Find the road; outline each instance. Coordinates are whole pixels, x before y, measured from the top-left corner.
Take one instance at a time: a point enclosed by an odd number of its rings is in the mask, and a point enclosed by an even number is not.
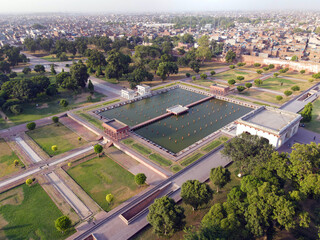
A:
[[[42,160],[36,152],[32,149],[31,148],[21,137],[17,137],[16,139],[15,137],[15,140],[20,147],[24,150],[27,155],[29,155],[32,161],[36,163],[37,162],[43,161]]]

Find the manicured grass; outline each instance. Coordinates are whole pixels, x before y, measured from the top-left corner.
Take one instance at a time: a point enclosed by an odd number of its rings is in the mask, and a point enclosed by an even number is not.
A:
[[[31,131],[26,131],[27,135],[31,137],[41,148],[51,156],[54,156],[82,146],[87,143],[85,140],[79,141],[78,139],[79,135],[78,135],[60,123],[59,122],[59,126],[52,124],[37,128]],[[58,149],[57,151],[54,151],[50,148],[54,145],[56,145]]]
[[[222,144],[229,139],[227,138],[229,137],[223,136],[218,139],[213,141],[201,149],[201,150],[205,152],[209,152],[211,151]]]
[[[77,113],[85,111],[88,111],[100,108],[107,105],[117,102],[121,101],[119,100],[121,99],[115,99],[110,101],[104,102],[103,103],[88,107],[76,112]]]
[[[235,69],[233,69],[214,75],[214,79],[215,78],[227,81],[232,79],[237,80],[237,76],[243,76],[245,79],[241,82],[251,80],[258,77],[259,75],[259,74],[251,72],[249,72],[239,71]]]
[[[152,153],[152,151],[146,147],[143,146],[137,143],[133,143],[135,144],[132,144],[132,147],[139,152],[144,155],[148,155]]]
[[[64,239],[74,231],[72,230],[67,233],[63,234],[57,231],[54,225],[54,221],[59,217],[63,215],[39,184],[36,184],[30,187],[24,184],[23,185],[12,189],[6,192],[0,194],[0,232],[0,236],[6,235],[7,239],[12,239],[16,240],[25,239],[27,240],[32,239],[56,239],[54,240]]]
[[[51,54],[49,55],[48,55],[41,57],[40,58],[50,62],[64,62],[66,61],[61,61],[59,57],[58,59],[55,54]],[[72,54],[67,53],[68,61],[70,61],[71,64],[73,63],[71,62],[72,60],[76,60],[83,59],[83,57],[81,56],[74,56]],[[72,55],[73,57],[72,59]]]
[[[133,143],[134,141],[131,139],[129,138],[122,141],[122,142],[127,145],[129,145]]]
[[[253,89],[249,89],[239,94],[238,96],[247,96],[255,99],[264,101],[268,102],[272,104],[272,103],[279,104],[283,104],[289,100],[290,100],[290,97],[283,96],[283,99],[279,101],[276,98],[277,94],[275,94],[267,92],[260,91]]]
[[[172,86],[177,84],[179,83],[171,83],[166,85],[158,87],[152,89],[152,91],[158,90]]]
[[[159,165],[164,166],[171,166],[172,164],[172,162],[170,160],[166,159],[160,155],[156,153],[154,153],[150,155],[149,158],[153,161],[157,162]]]
[[[215,83],[214,81],[208,79],[204,80],[199,79],[199,80],[192,81],[193,84],[201,85],[207,87],[209,87]]]
[[[187,158],[181,162],[182,167],[183,166],[187,166],[189,165],[203,156],[203,154],[201,153],[197,153]]]
[[[282,78],[281,77],[279,78],[271,78],[264,80],[262,85],[258,87],[269,89],[282,92],[286,90],[291,90],[291,87],[296,85],[300,87],[300,91],[306,90],[316,83],[310,83],[310,82],[294,80]],[[281,83],[283,83],[282,85],[281,87]]]
[[[261,102],[256,101],[252,101],[252,100],[240,97],[233,95],[228,95],[228,97],[240,100],[245,102],[249,102],[254,104],[266,106],[271,106],[270,104],[266,104]]]
[[[180,171],[182,168],[178,165],[174,165],[170,168],[174,173],[175,171],[175,173]]]
[[[4,176],[9,175],[12,173],[17,171],[20,170],[21,166],[23,166],[23,164],[14,152],[15,151],[12,151],[8,144],[2,139],[0,139],[0,178]],[[19,160],[19,166],[14,166],[14,160]]]
[[[94,93],[95,99],[88,101],[86,97],[82,94],[74,95],[73,91],[68,91],[62,90],[61,93],[53,97],[45,96],[41,98],[34,102],[26,103],[22,103],[21,106],[24,111],[20,114],[16,115],[6,111],[7,117],[14,123],[10,124],[6,123],[7,124],[0,124],[0,128],[4,128],[25,123],[57,114],[71,109],[93,103],[101,100],[102,94]],[[62,99],[66,99],[69,103],[68,107],[64,108],[59,105],[59,101]]]
[[[85,162],[71,168],[67,171],[70,176],[99,204],[104,210],[108,211],[122,203],[144,189],[143,187],[138,187],[134,180],[134,175],[129,172],[123,168],[111,159],[106,156],[104,157],[97,157]],[[106,195],[110,193],[114,195],[114,201],[110,206],[106,200]]]
[[[312,76],[312,74],[300,74],[300,72],[286,72],[288,73],[280,74],[284,76],[300,79],[307,80],[313,79]]]
[[[86,113],[81,113],[77,114],[77,115],[86,120],[93,125],[99,129],[103,130],[102,123],[103,122],[94,117]]]
[[[188,86],[191,87],[205,91],[210,91],[210,89],[201,87],[200,86],[196,86],[191,84],[183,83],[179,83],[182,85]]]
[[[305,123],[305,128],[312,131],[319,133],[320,133],[320,100],[317,100],[313,103],[312,118],[311,122],[307,123]]]

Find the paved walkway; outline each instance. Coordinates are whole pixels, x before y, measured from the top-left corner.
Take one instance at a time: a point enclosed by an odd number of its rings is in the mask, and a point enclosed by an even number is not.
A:
[[[86,206],[72,191],[57,175],[56,173],[52,172],[48,174],[47,175],[48,179],[50,180],[53,185],[59,192],[63,197],[75,211],[79,216],[80,218],[84,219],[88,217],[92,214],[91,212]]]
[[[15,140],[20,147],[23,148],[23,149],[31,159],[34,163],[42,161],[42,160],[36,152],[31,149],[29,145],[20,137],[16,137],[18,138],[15,138]]]

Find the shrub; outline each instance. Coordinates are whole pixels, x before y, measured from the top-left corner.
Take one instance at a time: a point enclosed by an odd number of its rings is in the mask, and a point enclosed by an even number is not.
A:
[[[10,110],[10,107],[14,105],[18,105],[20,102],[19,100],[15,99],[11,99],[7,100],[2,106],[2,109],[6,111]]]
[[[275,73],[273,74],[276,79],[279,75],[279,73]]]
[[[276,96],[276,100],[280,101],[284,98],[282,96],[278,95]]]
[[[241,67],[246,65],[246,63],[244,62],[240,62],[236,64],[238,65],[237,66]]]
[[[264,72],[262,70],[258,70],[256,71],[258,74],[262,74]]]
[[[238,86],[237,89],[240,93],[241,92],[245,90],[245,87],[243,86]]]
[[[22,109],[20,105],[14,105],[10,106],[10,111],[14,114],[20,114],[22,111]]]
[[[293,91],[299,91],[300,89],[300,87],[296,85],[294,86],[292,86],[291,89]]]
[[[285,73],[285,69],[281,69],[280,68],[279,73]]]
[[[59,117],[55,116],[53,116],[52,119],[53,123],[58,123],[59,121]]]
[[[72,222],[71,221],[68,216],[62,216],[58,218],[55,222],[55,226],[57,230],[61,232],[65,232],[68,228],[70,228]]]
[[[214,71],[212,71],[210,72],[211,76],[215,75],[217,73]]]
[[[36,123],[35,122],[31,122],[26,125],[26,126],[28,130],[34,130],[36,126]]]
[[[262,85],[263,83],[264,82],[260,79],[255,79],[254,82],[255,85],[258,86]]]
[[[59,148],[55,145],[54,145],[51,147],[52,151],[57,151],[58,149]]]
[[[72,165],[72,163],[70,161],[67,165],[69,166],[67,167],[71,167]]]
[[[78,137],[78,141],[81,141],[83,139],[80,137]]]
[[[67,100],[63,99],[61,99],[59,105],[63,107],[67,107],[69,103],[68,104]]]
[[[33,179],[29,178],[26,180],[26,184],[30,186],[33,182]]]
[[[203,74],[205,73],[201,74],[200,73],[200,78],[203,80],[207,79],[207,74]]]
[[[264,72],[265,71],[268,71],[269,69],[269,67],[263,67]]]
[[[99,155],[102,153],[103,149],[103,147],[101,145],[97,144],[94,146],[94,152]]]
[[[14,165],[17,166],[19,165],[19,160],[14,160]]]
[[[292,91],[288,90],[284,91],[284,93],[287,97],[288,96],[292,95]]]
[[[235,67],[235,65],[229,65],[230,70],[231,69],[234,69]]]
[[[254,63],[253,66],[256,67],[260,67],[262,65],[259,63]]]
[[[246,82],[245,87],[249,89],[250,88],[252,87],[252,83],[247,83]]]
[[[88,102],[92,101],[92,96],[90,94],[87,98],[87,101],[90,101]]]
[[[17,77],[17,73],[16,72],[12,72],[9,74],[9,78],[13,78]]]
[[[196,76],[193,76],[192,79],[194,82],[196,80]]]
[[[113,201],[114,197],[112,194],[107,194],[106,196],[106,200],[109,204]]]
[[[318,74],[313,74],[312,77],[316,79],[319,79],[320,77],[320,73],[316,73]]]
[[[237,76],[237,80],[241,81],[245,79],[243,76]]]
[[[267,67],[270,69],[271,69],[275,68],[274,64],[271,64]]]
[[[306,71],[305,70],[301,70],[300,73],[300,74],[304,74]]]
[[[233,79],[232,79],[228,81],[229,86],[230,85],[233,85],[237,82]]]
[[[31,72],[31,68],[27,67],[25,67],[22,71],[25,75],[29,74]]]
[[[144,173],[137,173],[139,174],[135,175],[135,181],[138,185],[142,185],[145,184],[147,178]]]
[[[186,73],[186,77],[188,78],[192,75],[190,73]]]

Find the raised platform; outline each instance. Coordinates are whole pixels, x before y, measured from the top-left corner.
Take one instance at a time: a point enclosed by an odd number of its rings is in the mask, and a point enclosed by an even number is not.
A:
[[[189,109],[190,108],[180,105],[175,105],[175,106],[168,108],[165,110],[169,113],[171,113],[175,115],[179,115],[188,111]]]

